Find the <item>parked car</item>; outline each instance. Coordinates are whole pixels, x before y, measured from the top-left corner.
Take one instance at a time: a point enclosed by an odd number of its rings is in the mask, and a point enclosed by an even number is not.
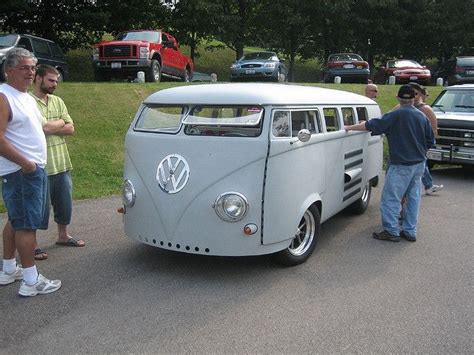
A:
[[[39,64],[47,64],[55,67],[60,73],[60,80],[67,80],[69,74],[68,65],[64,54],[61,48],[54,42],[50,40],[26,34],[2,34],[0,37],[0,66],[2,69],[0,72],[0,79],[4,81],[4,74],[3,63],[7,52],[11,49],[17,47],[25,48],[34,54],[37,59]]]
[[[259,81],[268,80],[277,82],[280,81],[287,81],[288,70],[283,60],[280,59],[275,52],[265,51],[263,52],[254,52],[246,54],[237,61],[232,64],[230,68],[230,81],[242,81],[246,80],[255,81]]]
[[[193,63],[190,57],[186,56],[180,51],[178,41],[170,34],[160,30],[133,30],[120,33],[113,41],[103,41],[95,45],[93,52],[93,68],[96,81],[105,81],[109,80],[113,77],[136,78],[138,72],[143,71],[147,82],[160,82],[163,75],[164,76],[188,82],[192,80],[193,72]]]
[[[324,72],[324,82],[329,83],[334,82],[335,77],[337,76],[341,77],[341,82],[358,82],[367,83],[370,75],[370,71],[368,62],[364,61],[360,55],[352,53],[339,53],[335,54],[331,54],[328,58],[325,71]]]
[[[438,134],[435,145],[429,150],[427,155],[429,164],[439,163],[448,164],[460,164],[466,168],[474,168],[474,84],[447,86],[433,102],[432,107],[436,114],[438,121]]]
[[[447,85],[452,85],[468,83],[474,83],[474,56],[459,56],[452,60],[447,62],[447,64],[438,71],[436,77],[441,77]]]
[[[431,80],[431,74],[430,70],[426,67],[413,60],[405,59],[399,59],[395,60],[389,60],[386,64],[384,68],[385,74],[385,82],[388,83],[390,75],[395,77],[395,83],[399,84],[411,82],[417,82],[421,84],[428,85]]]

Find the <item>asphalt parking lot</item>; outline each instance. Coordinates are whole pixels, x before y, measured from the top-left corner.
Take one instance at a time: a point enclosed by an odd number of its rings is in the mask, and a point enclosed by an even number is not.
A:
[[[74,205],[73,235],[86,240],[86,248],[56,247],[54,230],[40,233],[40,244],[49,252],[49,260],[38,262],[39,271],[49,277],[62,279],[63,287],[57,293],[24,299],[17,295],[19,283],[0,287],[0,306],[2,317],[0,328],[0,354],[49,353],[372,353],[388,353],[473,354],[473,280],[474,174],[465,174],[459,167],[433,171],[434,182],[444,184],[446,189],[434,196],[423,196],[418,241],[394,243],[375,240],[370,235],[380,228],[378,209],[381,187],[374,189],[369,209],[362,217],[341,213],[323,224],[321,238],[314,254],[305,264],[290,269],[274,265],[268,256],[235,258],[200,256],[165,251],[133,242],[123,235],[120,215],[115,212],[121,201],[118,196],[95,200],[77,201]]]

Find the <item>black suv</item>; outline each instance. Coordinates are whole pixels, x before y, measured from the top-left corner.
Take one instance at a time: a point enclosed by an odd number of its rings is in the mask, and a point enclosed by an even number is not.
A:
[[[452,85],[470,83],[474,83],[474,56],[457,56],[456,59],[448,61],[445,67],[441,68],[436,74],[436,77],[442,77],[448,86]]]
[[[4,76],[3,63],[7,52],[14,47],[19,47],[24,48],[33,53],[38,60],[38,64],[48,64],[55,67],[60,73],[60,80],[67,80],[69,72],[68,71],[68,66],[64,54],[59,46],[52,41],[35,36],[23,34],[24,35],[16,34],[0,34],[0,69],[0,80],[4,82]]]

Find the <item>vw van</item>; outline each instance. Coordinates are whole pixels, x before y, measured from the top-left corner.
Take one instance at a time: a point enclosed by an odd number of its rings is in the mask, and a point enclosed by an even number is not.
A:
[[[140,107],[126,135],[122,214],[125,234],[136,241],[160,248],[187,253],[224,256],[239,256],[273,254],[281,264],[294,265],[304,262],[312,253],[320,236],[320,224],[347,207],[356,213],[364,213],[369,203],[372,187],[377,184],[382,168],[382,138],[365,132],[346,132],[342,126],[381,116],[379,105],[364,96],[337,90],[285,84],[228,83],[183,86],[159,91],[146,98]]]

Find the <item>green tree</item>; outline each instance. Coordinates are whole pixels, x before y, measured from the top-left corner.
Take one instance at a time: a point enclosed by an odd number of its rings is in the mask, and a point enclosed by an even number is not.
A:
[[[73,48],[85,47],[101,38],[103,33],[107,17],[104,13],[97,11],[98,7],[95,1],[87,0],[77,0],[73,1],[63,0],[4,0],[0,6],[0,17],[1,31],[6,32],[29,33],[56,41],[66,50]]]
[[[171,14],[170,24],[173,29],[173,34],[179,39],[181,43],[189,45],[190,49],[190,56],[194,63],[194,61],[198,45],[202,43],[203,40],[212,38],[211,37],[216,24],[215,18],[211,15],[217,11],[217,6],[214,1],[200,0],[180,0]]]
[[[262,2],[258,0],[222,0],[216,3],[216,12],[210,15],[214,17],[215,23],[213,34],[228,47],[235,51],[237,60],[244,54],[244,46],[253,45],[256,41],[256,23],[261,19],[257,16]]]

